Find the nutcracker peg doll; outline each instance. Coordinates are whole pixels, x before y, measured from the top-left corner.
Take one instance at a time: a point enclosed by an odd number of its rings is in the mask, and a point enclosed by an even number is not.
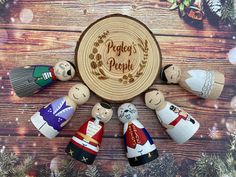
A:
[[[65,150],[65,152],[73,158],[77,160],[86,164],[92,164],[94,161],[99,150],[104,132],[104,123],[107,123],[112,117],[113,112],[112,108],[109,104],[105,103],[98,103],[93,107],[92,112],[92,118],[88,119],[78,130],[74,135],[67,146]]]
[[[196,69],[190,69],[186,71],[183,71],[182,69],[175,65],[171,64],[164,66],[161,72],[161,79],[169,84],[178,84],[185,89],[190,92],[200,97],[207,99],[217,99],[221,94],[223,90],[225,81],[225,78],[223,74],[217,71],[210,70]]]
[[[166,131],[173,140],[179,144],[181,144],[185,142],[191,138],[197,131],[199,129],[200,125],[193,117],[182,109],[175,105],[165,100],[163,93],[156,89],[152,89],[154,90],[150,90],[145,93],[145,102],[146,106],[153,110],[155,110],[158,118],[163,126],[166,128]]]
[[[121,122],[124,123],[124,127],[123,131],[124,141],[126,148],[126,152],[128,159],[129,162],[131,166],[137,166],[142,165],[151,161],[157,158],[158,156],[158,152],[154,143],[151,137],[147,131],[141,123],[137,120],[138,116],[138,112],[136,108],[133,104],[129,103],[125,103],[120,106],[118,110],[118,117]]]
[[[80,83],[75,85],[69,90],[68,95],[55,100],[46,106],[42,108],[31,117],[31,121],[36,128],[45,136],[50,139],[56,137],[59,133],[72,117],[76,109],[77,105],[81,105],[88,101],[88,100],[90,96],[90,92],[88,88],[83,84]]]
[[[38,92],[44,88],[50,85],[57,80],[63,81],[67,81],[72,79],[74,77],[75,73],[75,68],[74,64],[69,61],[64,60],[66,61],[61,61],[55,64],[55,66],[40,65],[36,65],[21,67],[15,68],[11,70],[9,76],[12,87],[15,92],[17,96],[22,97],[32,96],[34,94]]]

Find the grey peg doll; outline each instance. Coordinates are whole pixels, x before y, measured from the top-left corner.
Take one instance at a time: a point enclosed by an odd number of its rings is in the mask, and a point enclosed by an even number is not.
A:
[[[10,71],[10,76],[9,74],[11,84],[14,91],[15,91],[16,95],[20,97],[24,97],[31,96],[49,85],[51,85],[54,81],[58,80],[62,81],[66,81],[70,80],[74,77],[75,73],[75,68],[74,64],[69,61],[61,61],[57,63],[56,62],[55,66],[40,65],[34,65],[22,67],[15,68]]]

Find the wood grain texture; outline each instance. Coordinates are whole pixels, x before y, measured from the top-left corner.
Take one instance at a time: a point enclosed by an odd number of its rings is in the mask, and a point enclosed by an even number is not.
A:
[[[17,66],[36,64],[53,64],[58,61],[64,59],[74,60],[75,54],[75,47],[82,32],[89,24],[106,15],[114,13],[120,13],[132,16],[146,24],[153,32],[160,46],[163,58],[163,65],[173,63],[184,68],[187,67],[213,69],[223,72],[226,78],[226,84],[220,99],[213,101],[200,99],[176,85],[165,85],[158,77],[153,85],[163,91],[167,100],[183,108],[199,121],[202,126],[193,138],[183,145],[177,145],[170,139],[161,126],[154,112],[145,106],[143,93],[132,100],[137,107],[140,116],[139,120],[147,129],[156,143],[160,153],[172,153],[178,163],[185,159],[198,159],[203,152],[224,155],[227,149],[227,131],[225,122],[234,118],[236,114],[230,106],[230,101],[236,93],[236,70],[234,65],[230,64],[227,58],[228,51],[235,46],[236,42],[235,38],[236,32],[231,30],[224,26],[215,27],[208,23],[206,18],[203,23],[204,29],[197,29],[190,26],[180,19],[176,11],[168,11],[168,2],[151,0],[147,1],[108,1],[104,0],[92,1],[78,1],[74,0],[68,1],[61,1],[19,0],[17,4],[6,14],[2,17],[5,21],[0,23],[0,34],[7,31],[8,37],[5,43],[0,43],[0,148],[4,145],[9,150],[18,153],[20,157],[30,154],[35,154],[39,164],[50,163],[51,159],[58,155],[64,155],[64,149],[70,138],[83,122],[89,118],[92,105],[102,100],[93,93],[87,104],[79,106],[73,118],[56,139],[50,141],[40,135],[30,122],[30,118],[37,110],[51,101],[66,94],[71,86],[80,81],[78,76],[72,81],[64,83],[60,82],[49,87],[31,98],[19,98],[13,94],[8,75],[9,70]],[[127,163],[122,136],[122,125],[118,120],[116,113],[120,104],[112,104],[114,111],[113,119],[105,127],[105,133],[101,149],[97,157],[97,163],[102,163],[105,171],[112,171],[112,165],[117,162],[122,169]],[[34,15],[33,21],[28,24],[20,23],[19,14],[23,8],[31,9]],[[216,139],[212,139],[209,135],[213,126],[217,126]]]

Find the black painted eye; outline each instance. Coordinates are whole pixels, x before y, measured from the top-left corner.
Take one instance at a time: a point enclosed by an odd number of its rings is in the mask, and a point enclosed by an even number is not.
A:
[[[130,110],[126,110],[123,112],[128,112]]]
[[[68,70],[67,73],[67,75],[71,76],[71,70]]]

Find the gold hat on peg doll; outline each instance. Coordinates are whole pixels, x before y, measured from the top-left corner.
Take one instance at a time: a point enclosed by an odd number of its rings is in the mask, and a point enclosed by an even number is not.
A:
[[[75,73],[75,67],[73,63],[69,61],[64,60],[59,62],[54,65],[56,66],[40,65],[34,65],[22,67],[15,68],[11,70],[9,76],[12,87],[18,97],[24,97],[31,96],[57,80],[63,81],[67,81],[72,79],[74,77]]]
[[[197,131],[199,129],[200,125],[193,117],[182,109],[175,105],[165,100],[164,96],[162,92],[156,89],[148,90],[145,94],[145,102],[146,106],[153,110],[155,110],[158,118],[161,123],[166,129],[166,131],[173,140],[179,144],[181,144],[185,142],[191,138]]]
[[[137,166],[142,165],[151,161],[157,158],[158,156],[158,152],[154,143],[151,137],[147,131],[141,123],[137,120],[138,116],[138,112],[136,108],[133,104],[129,103],[126,103],[121,105],[118,109],[118,117],[121,122],[124,123],[123,133],[127,156],[130,164],[132,166]]]
[[[111,106],[107,103],[96,103],[92,110],[92,118],[88,119],[78,130],[72,138],[67,146],[65,150],[67,154],[74,158],[75,159],[86,164],[92,164],[94,161],[99,150],[104,132],[104,123],[107,123],[112,117],[113,111]]]
[[[45,136],[50,139],[51,139],[57,136],[62,129],[69,121],[72,117],[77,107],[77,105],[81,105],[88,101],[88,100],[90,96],[90,92],[88,88],[83,84],[80,83],[75,85],[69,90],[68,96],[65,96],[55,100],[46,106],[42,108],[31,117],[31,121],[36,128]]]
[[[193,94],[206,99],[217,99],[221,94],[222,93],[225,81],[225,78],[223,74],[217,71],[210,70],[196,69],[192,69],[184,70],[177,66],[173,64],[170,64],[163,67],[161,73],[161,79],[169,84],[178,84],[185,89]]]

